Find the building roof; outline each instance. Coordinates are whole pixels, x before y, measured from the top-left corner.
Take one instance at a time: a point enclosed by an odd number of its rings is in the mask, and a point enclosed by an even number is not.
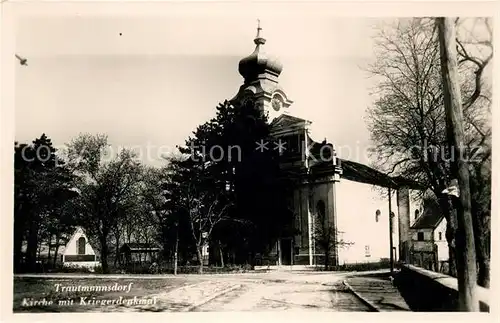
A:
[[[411,229],[434,229],[439,225],[442,220],[444,216],[441,214],[433,212],[429,212],[428,214],[425,214],[419,217],[416,221],[412,226]]]
[[[99,249],[95,248],[94,244],[92,242],[90,238],[89,240],[89,236],[84,228],[80,226],[76,226],[75,230],[67,242],[65,246],[65,248],[69,245],[78,233],[81,232],[83,237],[85,238],[87,243],[88,243],[96,255],[97,257],[99,254]]]
[[[83,238],[85,236],[86,241],[90,246],[94,252],[97,257],[99,254],[99,249],[95,248],[92,242],[88,237],[84,228],[80,226],[76,226],[75,229],[69,238],[63,240],[63,238],[59,241],[66,241],[63,243],[56,243],[54,240],[50,242],[51,257],[53,257],[57,245],[58,245],[57,249],[58,255],[62,255],[65,253],[66,249],[75,237],[77,233],[81,230]],[[44,241],[40,243],[39,249],[40,247],[39,255],[42,257],[47,257],[49,253],[49,244]],[[27,249],[27,244],[25,241],[22,246],[22,252],[25,253]]]
[[[427,200],[424,199],[424,209],[421,215],[417,218],[415,222],[411,227],[411,229],[435,229],[441,222],[444,217],[442,213],[438,204],[434,201],[429,199]]]
[[[396,189],[400,187],[407,187],[410,189],[425,190],[426,187],[415,181],[398,176],[396,177],[390,176],[366,165],[345,159],[337,158],[338,164],[342,170],[341,178],[362,183],[374,185],[382,187],[390,187]],[[321,176],[332,173],[336,170],[333,161],[332,153],[336,151],[333,145],[325,140],[322,142],[315,142],[307,133],[307,148],[310,157],[309,164],[312,175]],[[297,129],[304,129],[312,123],[310,121],[292,115],[282,114],[271,122],[272,133],[279,133],[288,129],[292,130]]]
[[[404,178],[400,176],[392,177],[366,165],[344,159],[339,158],[341,167],[343,172],[341,177],[349,180],[384,187],[390,187],[394,188],[403,187],[407,187],[411,189],[425,189],[425,187],[417,182]]]
[[[306,126],[311,124],[311,121],[296,117],[291,115],[285,114],[281,114],[281,115],[271,121],[270,126],[273,132],[278,132],[282,130],[282,129],[286,129],[290,128],[290,129],[298,127],[304,128]]]
[[[337,161],[342,170],[341,178],[344,179],[361,183],[373,185],[381,187],[390,187],[394,189],[401,187],[406,187],[410,189],[421,190],[425,189],[425,187],[419,183],[402,177],[392,177],[366,165],[345,159],[337,158]],[[322,174],[334,172],[334,166],[332,161],[320,161],[311,165],[311,170],[312,174]]]

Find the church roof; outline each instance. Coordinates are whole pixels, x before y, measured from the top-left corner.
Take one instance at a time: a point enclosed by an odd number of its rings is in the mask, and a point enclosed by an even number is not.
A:
[[[296,125],[309,125],[311,122],[307,120],[301,118],[286,114],[282,114],[276,118],[272,121],[270,125],[273,130],[277,130],[281,128],[285,128]]]
[[[407,187],[411,189],[421,190],[426,188],[424,186],[417,182],[401,177],[402,176],[394,177],[390,176],[373,168],[363,164],[349,160],[340,158],[337,157],[337,161],[342,170],[341,178],[344,179],[361,183],[384,187],[398,188],[399,187]],[[324,157],[322,161],[319,156],[315,151],[321,151],[321,146],[328,145],[333,148],[332,144],[324,142],[320,143],[314,142],[310,150],[311,154],[316,156],[310,164],[311,173],[319,175],[334,172],[334,166],[330,155]],[[323,153],[323,154],[330,151],[328,148]]]
[[[424,189],[426,188],[417,182],[399,176],[395,177],[390,176],[366,165],[345,159],[337,158],[340,164],[342,171],[341,177],[345,179],[362,183],[374,185],[382,187],[390,187],[395,188],[404,186],[413,189]],[[335,151],[334,146],[326,141],[326,139],[322,142],[316,142],[307,134],[308,145],[307,146],[310,155],[309,166],[311,171],[311,175],[316,176],[320,176],[334,172],[333,158],[330,153]],[[306,129],[311,122],[301,118],[286,114],[282,114],[271,122],[272,133],[279,133],[288,130]],[[324,149],[324,146],[328,146],[328,149]]]
[[[378,186],[395,188],[404,186],[413,189],[425,189],[422,185],[417,182],[399,176],[397,177],[392,177],[366,165],[348,160],[339,158],[342,170],[342,178],[354,181]]]

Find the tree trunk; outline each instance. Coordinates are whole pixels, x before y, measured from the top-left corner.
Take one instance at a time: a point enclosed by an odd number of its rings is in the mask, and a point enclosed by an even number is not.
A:
[[[56,236],[56,246],[53,259],[53,265],[55,269],[57,265],[57,261],[58,251],[60,246],[59,241],[60,238],[58,234]]]
[[[22,207],[16,205],[15,215],[14,220],[14,234],[13,248],[14,246],[13,263],[14,271],[18,273],[21,269],[22,251],[22,247],[24,239],[25,229],[25,222],[21,212],[22,212]],[[20,204],[22,201],[15,201],[15,204]]]
[[[434,192],[439,198],[440,209],[445,217],[447,224],[445,235],[448,245],[449,264],[448,269],[448,275],[456,277],[455,245],[456,219],[456,211],[450,203],[449,198],[441,193],[441,191]]]
[[[457,277],[456,257],[456,252],[454,243],[454,239],[453,241],[453,245],[448,248],[449,259],[449,263],[448,274],[449,275],[453,277]]]
[[[109,272],[108,257],[109,253],[106,236],[103,237],[102,236],[100,240],[101,244],[101,265],[103,274],[108,274]]]
[[[47,262],[47,266],[51,265],[50,264],[51,254],[51,248],[52,234],[49,234],[48,243],[48,249]]]
[[[481,197],[485,192],[485,190],[491,190],[490,186],[485,189],[478,177],[481,177],[480,170],[476,170],[475,179],[471,179],[471,193],[474,198],[472,200],[472,209],[475,241],[478,266],[478,284],[489,289],[490,271],[490,242],[489,240],[491,229],[489,224],[491,215],[491,210],[489,206],[486,210],[481,208]]]
[[[324,267],[325,271],[327,271],[329,266],[329,252],[328,247],[325,251],[325,255],[324,253],[325,258],[324,263]]]
[[[483,287],[488,288],[490,287],[490,260],[491,259],[487,258],[479,262],[479,271],[478,284]]]
[[[489,256],[487,243],[484,236],[476,236],[476,247],[478,267],[478,274],[477,283],[481,286],[489,288],[490,280],[490,256]]]
[[[36,265],[38,246],[38,224],[35,219],[31,219],[30,227],[29,229],[27,243],[26,258],[26,262],[27,268],[29,272],[34,272],[36,269]]]
[[[224,267],[224,260],[222,246],[220,240],[218,242],[219,253],[220,257],[221,267]]]
[[[199,262],[199,266],[198,273],[201,274],[203,273],[203,261],[202,250],[202,246],[197,245],[197,257]]]
[[[178,230],[177,228],[176,235],[175,247],[174,254],[174,275],[177,275],[178,267],[178,255],[179,241]]]
[[[453,160],[452,174],[458,181],[460,191],[459,197],[454,199],[457,209],[457,230],[455,238],[457,274],[459,297],[459,310],[479,312],[479,304],[476,291],[477,273],[475,247],[471,209],[471,203],[469,173],[465,152],[463,122],[463,115],[460,89],[458,81],[458,75],[456,45],[456,33],[453,18],[446,18],[442,17],[437,19],[438,34],[440,46],[441,66],[441,71],[443,82],[444,102],[446,117],[448,141],[455,153],[455,160]]]
[[[14,272],[19,272],[21,269],[22,252],[23,236],[23,228],[15,223],[14,226],[15,226],[14,233],[14,247],[13,262]]]
[[[115,234],[115,252],[114,267],[116,268],[120,261],[119,258],[119,236]]]

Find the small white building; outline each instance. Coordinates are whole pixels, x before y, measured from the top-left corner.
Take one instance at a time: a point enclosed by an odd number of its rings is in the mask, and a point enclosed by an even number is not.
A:
[[[98,259],[97,261],[97,256],[86,235],[82,227],[77,227],[75,231],[64,248],[62,252],[62,258],[63,266],[68,267],[83,267],[87,268],[92,269],[100,265]]]
[[[427,205],[424,207],[415,209],[411,221],[410,233],[411,241],[411,262],[418,266],[438,271],[442,268],[443,264],[449,260],[448,245],[445,237],[447,224],[446,220],[436,205]]]

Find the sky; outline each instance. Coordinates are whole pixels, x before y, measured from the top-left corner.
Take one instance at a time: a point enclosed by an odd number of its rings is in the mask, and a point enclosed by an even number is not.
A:
[[[163,153],[172,151],[187,138],[196,127],[213,117],[218,103],[233,97],[242,83],[242,78],[238,72],[238,61],[253,52],[257,21],[255,17],[203,16],[178,16],[166,17],[117,17],[81,16],[25,17],[19,20],[16,36],[16,52],[28,59],[28,66],[15,66],[15,140],[28,143],[45,132],[59,148],[82,132],[107,134],[113,146],[140,148],[147,163],[158,164]],[[276,18],[261,19],[262,34],[267,40],[264,49],[266,53],[279,58],[284,67],[278,81],[294,102],[288,110],[289,114],[312,121],[312,138],[321,142],[325,137],[339,148],[346,147],[353,153],[342,157],[365,163],[369,162],[363,152],[369,141],[369,134],[364,120],[365,112],[372,102],[369,92],[373,85],[362,67],[373,59],[371,36],[376,20],[367,18],[315,17],[280,16]]]

